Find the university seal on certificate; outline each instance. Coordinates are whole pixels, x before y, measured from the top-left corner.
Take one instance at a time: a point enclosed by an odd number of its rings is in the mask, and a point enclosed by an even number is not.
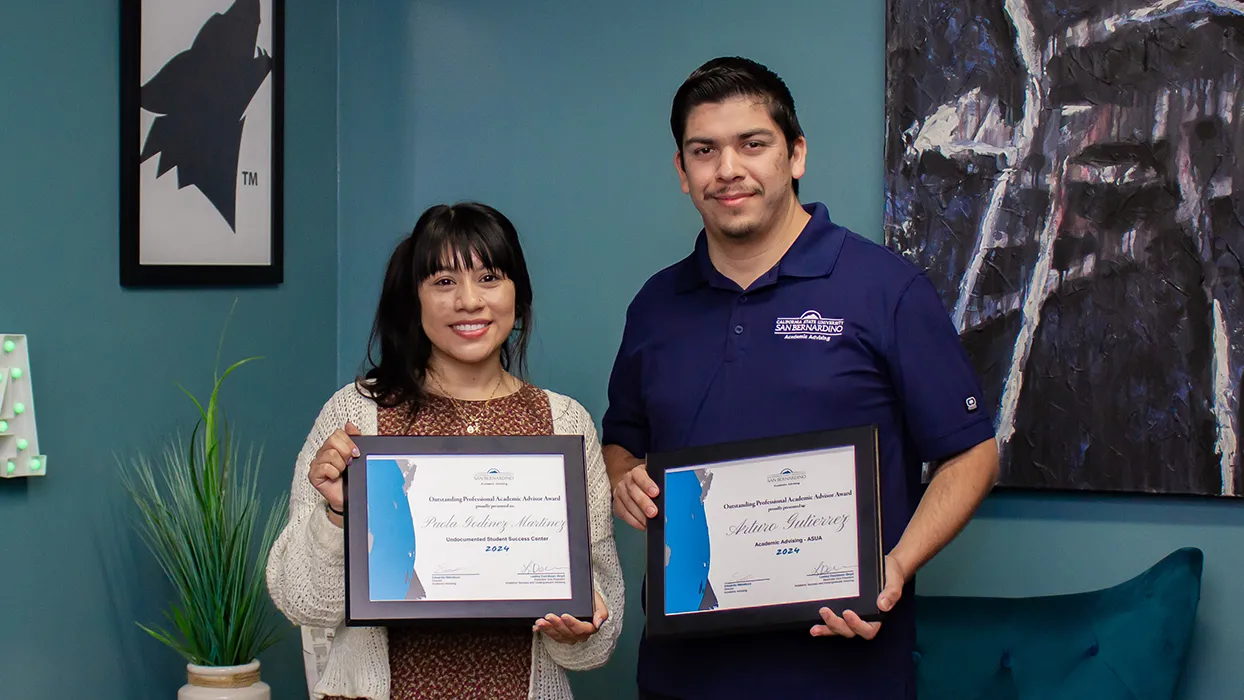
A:
[[[513,622],[527,625],[550,612],[592,619],[592,596],[584,452],[582,436],[499,436],[495,437],[421,436],[362,436],[353,438],[361,453],[345,471],[346,617],[347,625],[388,625],[414,621]]]
[[[871,426],[712,445],[647,456],[647,471],[661,491],[655,503],[661,515],[650,521],[647,533],[647,634],[654,636],[713,634],[805,627],[820,623],[819,608],[828,607],[839,614],[849,608],[868,621],[883,617],[875,604],[883,585],[876,427]]]

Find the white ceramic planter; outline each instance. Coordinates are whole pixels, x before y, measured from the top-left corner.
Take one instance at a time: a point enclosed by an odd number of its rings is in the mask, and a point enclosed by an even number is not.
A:
[[[181,687],[177,695],[178,700],[271,700],[270,686],[260,680],[260,665],[257,660],[244,665],[224,667],[210,667],[187,664],[187,684]]]

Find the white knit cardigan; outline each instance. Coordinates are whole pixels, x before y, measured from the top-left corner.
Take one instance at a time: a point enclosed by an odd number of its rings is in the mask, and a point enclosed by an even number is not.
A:
[[[289,521],[273,545],[266,572],[268,589],[277,608],[295,625],[336,630],[327,663],[313,691],[316,699],[330,695],[381,700],[390,699],[390,677],[387,630],[382,627],[344,627],[344,532],[328,520],[323,498],[308,482],[309,464],[327,436],[351,421],[364,436],[377,434],[377,404],[360,394],[353,383],[341,388],[325,403],[298,456],[292,481]],[[585,438],[593,584],[608,608],[608,620],[586,641],[574,645],[555,642],[540,632],[533,632],[528,698],[535,700],[573,700],[566,670],[588,670],[604,665],[613,652],[623,624],[624,582],[614,540],[610,491],[594,423],[586,410],[574,399],[546,390],[550,401],[555,434],[581,435]]]

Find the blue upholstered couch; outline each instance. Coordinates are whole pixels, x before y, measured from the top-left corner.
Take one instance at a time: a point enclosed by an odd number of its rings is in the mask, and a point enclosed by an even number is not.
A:
[[[919,596],[917,669],[919,700],[1172,700],[1185,662],[1199,602],[1203,555],[1198,548],[1178,549],[1133,579],[1102,590],[1044,597],[1009,598]]]

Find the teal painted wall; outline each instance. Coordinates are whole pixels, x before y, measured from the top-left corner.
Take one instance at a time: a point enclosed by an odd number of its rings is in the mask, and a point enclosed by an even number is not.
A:
[[[412,43],[414,2],[340,2],[340,42],[350,50],[340,52],[339,149],[340,186],[339,197],[340,294],[338,380],[347,384],[359,371],[388,257],[397,241],[411,231],[419,211],[415,195],[415,149],[413,124],[416,102],[414,49]]]
[[[532,353],[533,380],[579,398],[598,420],[605,407],[605,388],[627,301],[648,275],[686,253],[699,226],[695,212],[677,188],[668,123],[669,99],[687,72],[712,55],[740,52],[772,65],[791,85],[809,141],[809,171],[802,184],[804,198],[825,200],[835,219],[878,241],[882,210],[883,4],[776,0],[763,7],[735,0],[712,3],[641,2],[609,5],[553,0],[523,3],[420,0],[412,4],[362,3],[343,15],[341,45],[342,123],[342,308],[338,380],[351,376],[360,360],[385,254],[423,208],[437,202],[474,197],[496,205],[513,218],[523,235],[536,285],[537,338]],[[1207,553],[1202,608],[1183,697],[1207,700],[1238,696],[1244,683],[1244,611],[1230,599],[1244,577],[1244,504],[1150,498],[1108,498],[1005,493],[991,497],[973,524],[920,577],[920,592],[1019,595],[1065,592],[1103,586],[1128,578],[1180,545],[1201,546]],[[633,697],[634,650],[641,627],[638,604],[643,545],[638,534],[622,527],[617,534],[630,587],[623,645],[608,668],[576,677],[575,687],[589,698]]]
[[[136,628],[135,619],[158,624],[170,592],[160,572],[125,520],[131,511],[117,479],[114,455],[156,449],[165,435],[191,427],[194,409],[175,382],[199,394],[209,391],[217,338],[235,296],[239,301],[225,356],[266,355],[233,375],[223,397],[242,438],[264,443],[266,457],[261,489],[269,499],[288,489],[294,456],[335,379],[336,235],[336,6],[330,1],[289,3],[287,31],[286,282],[276,289],[200,291],[126,291],[118,285],[118,0],[49,0],[7,4],[0,30],[0,100],[4,115],[0,138],[0,332],[28,333],[41,448],[50,456],[46,477],[0,485],[0,697],[36,700],[151,700],[172,698],[186,677],[182,660]],[[280,690],[274,697],[293,698],[305,687],[299,641],[292,635],[262,658],[265,678]]]

